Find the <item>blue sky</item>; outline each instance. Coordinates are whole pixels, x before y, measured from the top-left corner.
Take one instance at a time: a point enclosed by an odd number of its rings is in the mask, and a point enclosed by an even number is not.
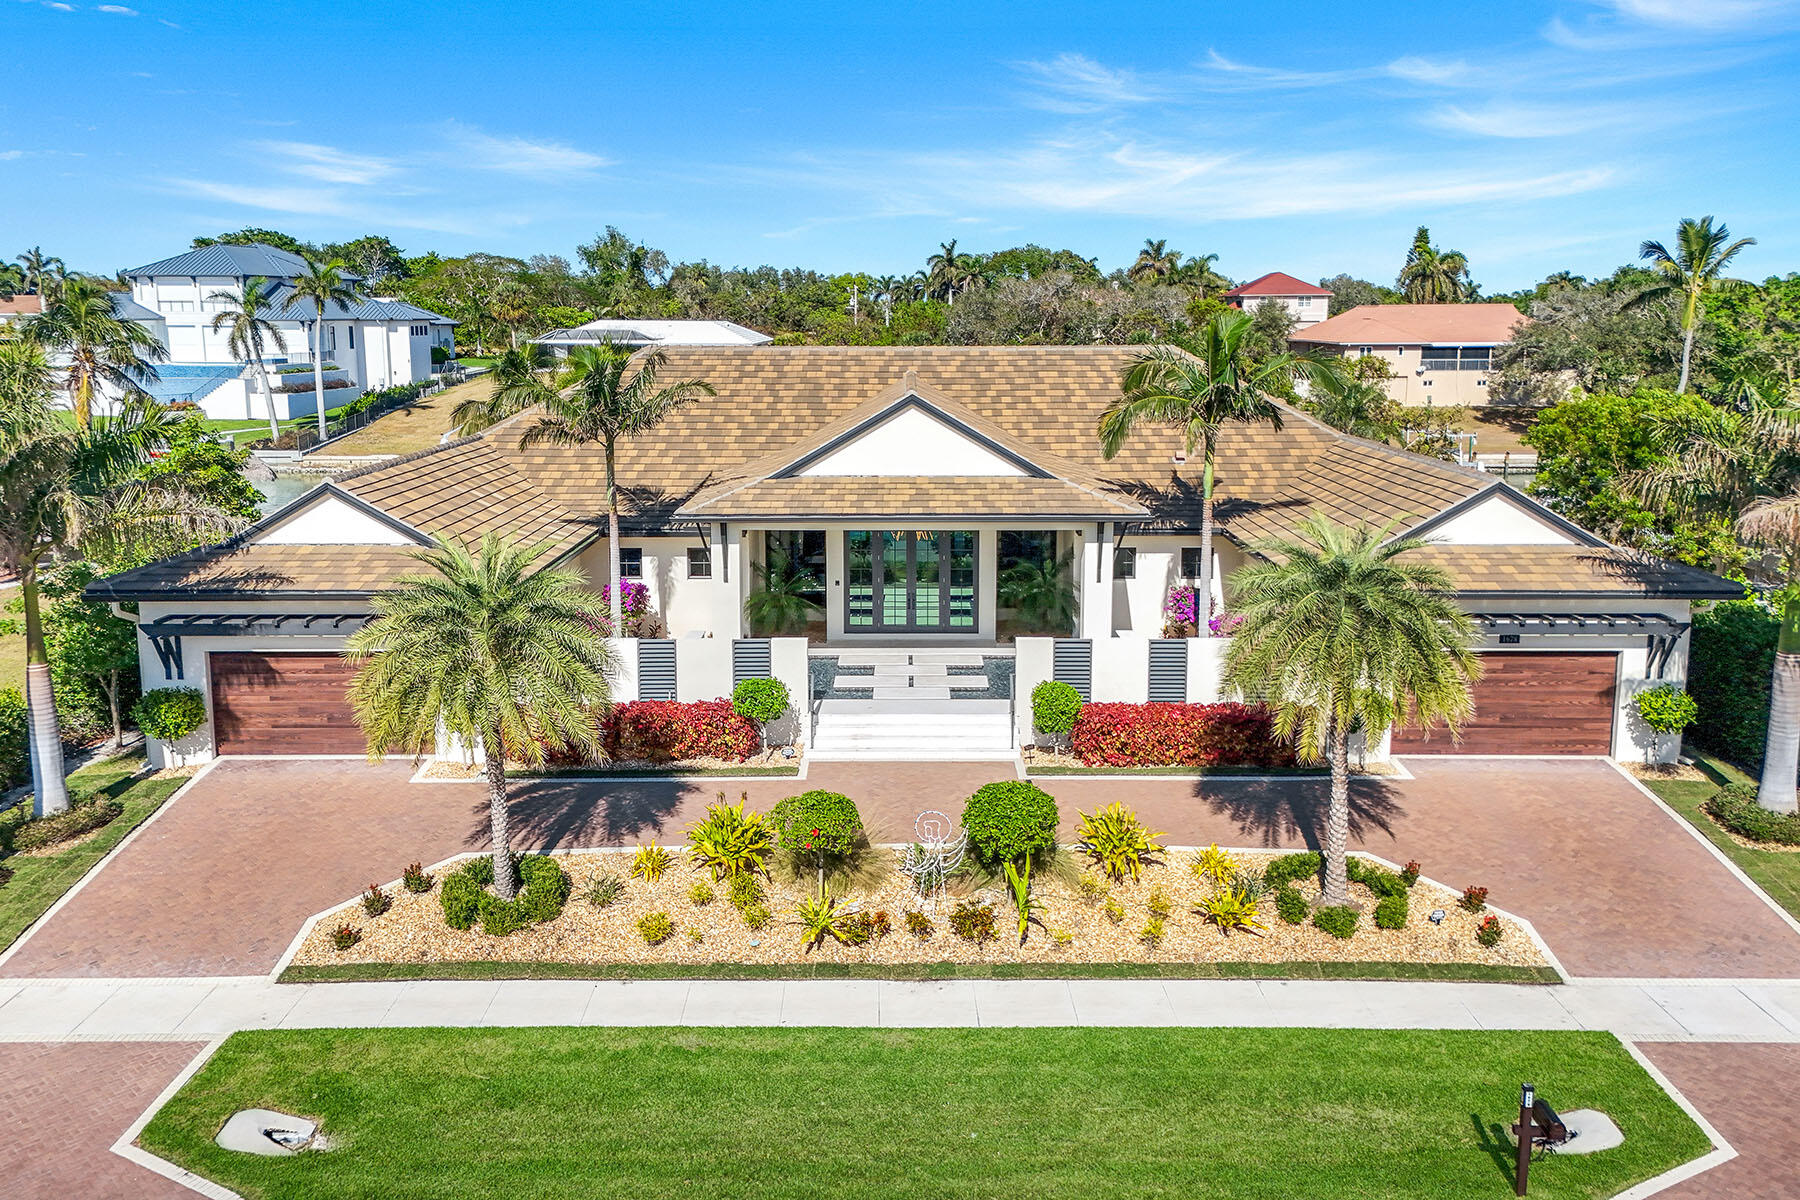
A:
[[[322,241],[383,232],[409,252],[563,253],[609,223],[680,258],[894,272],[915,269],[944,238],[976,251],[1035,241],[1126,264],[1146,236],[1221,255],[1220,269],[1242,279],[1276,268],[1311,278],[1342,271],[1389,280],[1417,223],[1470,256],[1477,281],[1494,291],[1525,285],[1557,268],[1604,274],[1684,216],[1712,213],[1761,242],[1738,261],[1751,277],[1800,269],[1792,85],[1800,62],[1800,0],[1514,0],[1501,4],[1317,3],[1301,7],[1194,0],[1165,4],[466,4],[0,0],[0,40],[16,70],[0,101],[0,254],[39,244],[81,269],[109,272],[177,252],[193,236],[256,223]]]

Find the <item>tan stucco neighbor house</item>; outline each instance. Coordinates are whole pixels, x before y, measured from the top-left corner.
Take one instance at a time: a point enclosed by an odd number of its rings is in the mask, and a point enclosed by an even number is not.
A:
[[[1264,305],[1272,305],[1284,309],[1294,320],[1296,329],[1308,328],[1327,320],[1332,294],[1328,289],[1314,285],[1282,272],[1271,272],[1224,292],[1225,299],[1234,306],[1249,311]]]
[[[645,586],[667,637],[637,641],[621,697],[706,699],[748,671],[792,670],[797,704],[837,703],[861,689],[867,714],[919,712],[937,703],[999,705],[1002,737],[1036,677],[1066,678],[1094,700],[1218,699],[1221,638],[1164,637],[1164,599],[1200,573],[1198,467],[1182,460],[1177,431],[1146,427],[1110,462],[1099,452],[1095,425],[1141,347],[786,347],[669,347],[664,377],[707,380],[716,391],[620,449],[618,467],[626,499],[621,550],[626,574]],[[1684,678],[1690,602],[1741,593],[1709,573],[1614,548],[1490,475],[1342,434],[1288,408],[1280,428],[1230,428],[1218,456],[1217,607],[1231,608],[1230,574],[1312,511],[1425,536],[1482,632],[1488,672],[1477,688],[1478,716],[1461,745],[1401,730],[1392,745],[1408,752],[1638,754],[1643,739],[1627,709],[1636,688]],[[336,477],[229,540],[96,582],[93,596],[138,603],[146,688],[181,682],[208,691],[211,722],[190,753],[359,753],[363,743],[346,710],[340,649],[384,585],[420,568],[412,557],[433,533],[469,539],[491,530],[543,546],[541,562],[570,564],[598,585],[607,578],[603,473],[597,449],[518,445],[529,413],[478,435]],[[1015,564],[1066,558],[1079,619],[1061,638],[1014,638],[1013,614],[1001,605],[999,579]],[[771,558],[786,554],[806,569],[819,610],[808,640],[750,638],[742,608]],[[942,733],[953,754],[959,724]]]
[[[1511,341],[1517,326],[1528,320],[1510,303],[1459,303],[1455,304],[1388,304],[1362,305],[1310,327],[1296,330],[1289,339],[1295,349],[1325,349],[1352,358],[1370,355],[1386,360],[1394,376],[1383,385],[1392,399],[1406,406],[1478,406],[1490,403],[1493,350]]]

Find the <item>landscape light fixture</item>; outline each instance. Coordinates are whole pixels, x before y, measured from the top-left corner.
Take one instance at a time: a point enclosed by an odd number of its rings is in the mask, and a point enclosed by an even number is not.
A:
[[[1429,919],[1433,925],[1441,925],[1446,916],[1446,911],[1442,909],[1433,909],[1429,915]]]

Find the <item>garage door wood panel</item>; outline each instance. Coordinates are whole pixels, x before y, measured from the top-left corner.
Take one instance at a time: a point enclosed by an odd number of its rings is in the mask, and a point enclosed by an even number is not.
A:
[[[1611,653],[1546,652],[1542,653],[1482,653],[1485,674],[1475,686],[1475,714],[1464,728],[1461,743],[1453,742],[1446,730],[1395,729],[1392,742],[1394,752],[1446,754],[1572,754],[1605,755],[1611,752],[1617,654]]]
[[[219,753],[256,754],[355,754],[367,749],[362,732],[353,715],[346,693],[357,668],[334,653],[291,653],[216,652],[209,655],[215,734]]]

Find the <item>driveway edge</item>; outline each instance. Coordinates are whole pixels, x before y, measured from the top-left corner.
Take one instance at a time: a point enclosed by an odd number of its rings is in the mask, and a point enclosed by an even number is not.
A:
[[[213,1039],[182,1069],[110,1147],[111,1152],[139,1166],[211,1200],[242,1200],[240,1194],[212,1181],[184,1169],[134,1144],[142,1131],[160,1110],[205,1064],[227,1040],[226,1035]]]

